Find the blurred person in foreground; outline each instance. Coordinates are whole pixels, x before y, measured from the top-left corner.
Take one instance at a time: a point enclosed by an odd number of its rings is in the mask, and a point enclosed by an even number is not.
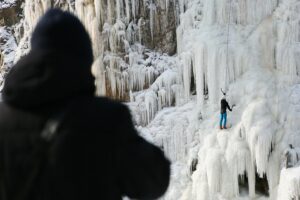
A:
[[[157,198],[165,192],[169,184],[170,164],[160,149],[149,143],[139,136],[134,128],[128,108],[122,104],[103,97],[94,97],[94,78],[91,73],[91,66],[93,62],[93,55],[90,38],[80,21],[70,13],[55,9],[50,9],[39,21],[33,33],[31,41],[31,51],[16,64],[7,76],[3,92],[3,101],[0,105],[0,200],[80,200],[96,199],[109,200],[119,200],[124,196],[140,199],[152,199]]]

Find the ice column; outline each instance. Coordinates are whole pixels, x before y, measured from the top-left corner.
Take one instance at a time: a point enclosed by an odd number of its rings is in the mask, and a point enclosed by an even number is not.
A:
[[[185,96],[186,100],[188,100],[190,96],[191,81],[192,75],[192,57],[191,53],[187,52],[189,53],[182,53],[181,55],[183,64],[182,62],[182,66],[183,82]]]
[[[154,37],[154,30],[155,16],[156,10],[156,6],[152,1],[154,0],[152,0],[149,8],[150,10],[150,26],[152,41]]]
[[[204,99],[205,81],[206,83],[205,77],[207,76],[205,72],[206,72],[207,67],[206,58],[206,45],[204,44],[197,46],[194,51],[194,60],[195,76],[196,88],[198,105],[199,105],[202,107],[204,103]]]

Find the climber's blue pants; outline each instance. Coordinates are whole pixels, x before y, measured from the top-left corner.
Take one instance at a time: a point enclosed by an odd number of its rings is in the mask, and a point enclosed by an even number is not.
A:
[[[227,119],[227,113],[224,113],[220,115],[220,127],[226,127]]]

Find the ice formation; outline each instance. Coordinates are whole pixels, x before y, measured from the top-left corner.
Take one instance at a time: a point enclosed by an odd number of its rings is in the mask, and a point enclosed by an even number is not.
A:
[[[234,199],[239,197],[239,177],[247,176],[248,188],[247,196],[254,199],[257,195],[255,190],[256,176],[261,178],[266,177],[268,182],[269,199],[277,199],[277,187],[279,183],[284,152],[290,143],[299,147],[298,127],[299,112],[299,61],[297,57],[299,50],[299,28],[298,1],[266,1],[262,4],[257,1],[194,1],[195,6],[191,6],[181,17],[181,23],[177,30],[178,53],[183,63],[182,68],[183,86],[185,98],[190,95],[190,85],[195,78],[197,96],[196,105],[200,107],[204,120],[199,127],[191,130],[198,135],[199,145],[198,155],[191,154],[199,163],[191,181],[186,184],[186,194],[177,197],[170,191],[168,198],[177,199]],[[218,105],[221,96],[220,87],[229,92],[229,102],[239,105],[233,111],[231,122],[234,126],[228,131],[213,130],[217,127]],[[173,146],[175,152],[181,152]],[[193,115],[199,115],[196,111]]]
[[[10,28],[4,27],[0,27],[0,39],[1,37],[0,44],[0,51],[3,55],[3,61],[2,65],[4,66],[8,66],[12,64],[15,56],[15,50],[17,47],[17,45],[14,37],[13,36],[12,31]],[[1,65],[0,63],[0,67],[2,67]]]
[[[290,199],[299,200],[300,198],[300,167],[296,167],[298,168],[288,169],[283,169],[281,173],[281,180],[279,185],[278,194],[278,200],[283,199]]]
[[[298,1],[266,1],[262,4],[258,1],[193,1],[193,5],[181,17],[181,22],[177,30],[178,53],[183,63],[182,68],[183,86],[185,97],[190,95],[190,85],[195,78],[197,97],[196,104],[204,117],[204,121],[200,123],[200,127],[193,128],[194,135],[198,133],[199,147],[198,155],[191,155],[198,160],[198,166],[190,181],[184,195],[176,196],[171,192],[167,196],[171,199],[234,199],[239,197],[239,177],[247,176],[248,186],[248,196],[253,199],[257,195],[255,191],[256,177],[267,177],[270,199],[277,199],[277,187],[279,183],[284,152],[290,143],[299,147],[298,126],[299,112],[299,61],[297,57],[299,50],[299,28]],[[230,120],[234,127],[228,131],[220,131],[213,129],[217,127],[218,105],[221,96],[220,87],[228,91],[230,102],[238,105],[234,110]],[[174,151],[179,152],[174,145]],[[193,115],[199,115],[196,111]]]
[[[151,4],[147,1],[142,2],[133,0],[119,1],[93,0],[95,1],[80,0],[72,1],[52,1],[48,0],[36,1],[26,0],[23,5],[24,19],[20,22],[20,26],[24,29],[24,34],[20,41],[16,52],[15,61],[28,52],[29,48],[29,38],[33,29],[39,18],[48,8],[57,6],[75,13],[85,25],[91,36],[93,44],[94,53],[96,60],[104,60],[101,62],[95,62],[93,70],[97,76],[97,83],[103,82],[103,75],[107,84],[106,88],[98,88],[98,94],[107,94],[114,97],[124,99],[128,99],[129,90],[139,90],[151,85],[151,84],[159,74],[153,75],[159,71],[153,69],[152,65],[149,70],[141,58],[144,57],[147,49],[140,44],[137,44],[138,41],[142,42],[146,29],[145,24],[145,18],[150,15],[149,20],[146,21],[150,21],[148,29],[151,30],[151,37],[154,38],[154,14],[153,7],[155,7],[154,0]],[[142,70],[145,76],[135,76]],[[129,83],[127,82],[133,77],[136,81]],[[145,69],[138,69],[142,66]]]
[[[84,0],[72,1],[26,0],[24,4],[24,18],[17,27],[25,29],[23,37],[16,37],[19,45],[15,53],[15,61],[29,50],[28,42],[31,32],[39,17],[50,7],[60,7],[77,15],[86,27],[92,38],[95,60],[92,71],[96,75],[97,95],[106,95],[129,102],[134,118],[135,123],[143,136],[161,147],[173,163],[170,189],[162,199],[171,200],[211,200],[252,199],[291,200],[292,196],[299,199],[299,175],[300,141],[300,55],[300,25],[300,4],[298,0],[215,0]],[[228,102],[237,106],[228,114],[231,129],[222,131],[218,130],[220,89],[226,90]],[[156,46],[169,46],[163,41],[170,41],[176,30],[177,52],[173,57],[166,54]],[[257,192],[260,181],[265,180],[267,187],[263,184],[264,194]],[[162,32],[173,27],[174,31]]]

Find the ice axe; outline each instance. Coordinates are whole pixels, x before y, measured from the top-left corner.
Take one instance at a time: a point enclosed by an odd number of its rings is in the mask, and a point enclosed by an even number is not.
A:
[[[226,94],[222,89],[221,87],[221,91],[224,96],[226,96]]]
[[[233,104],[231,109],[232,109],[237,106],[234,104]]]

